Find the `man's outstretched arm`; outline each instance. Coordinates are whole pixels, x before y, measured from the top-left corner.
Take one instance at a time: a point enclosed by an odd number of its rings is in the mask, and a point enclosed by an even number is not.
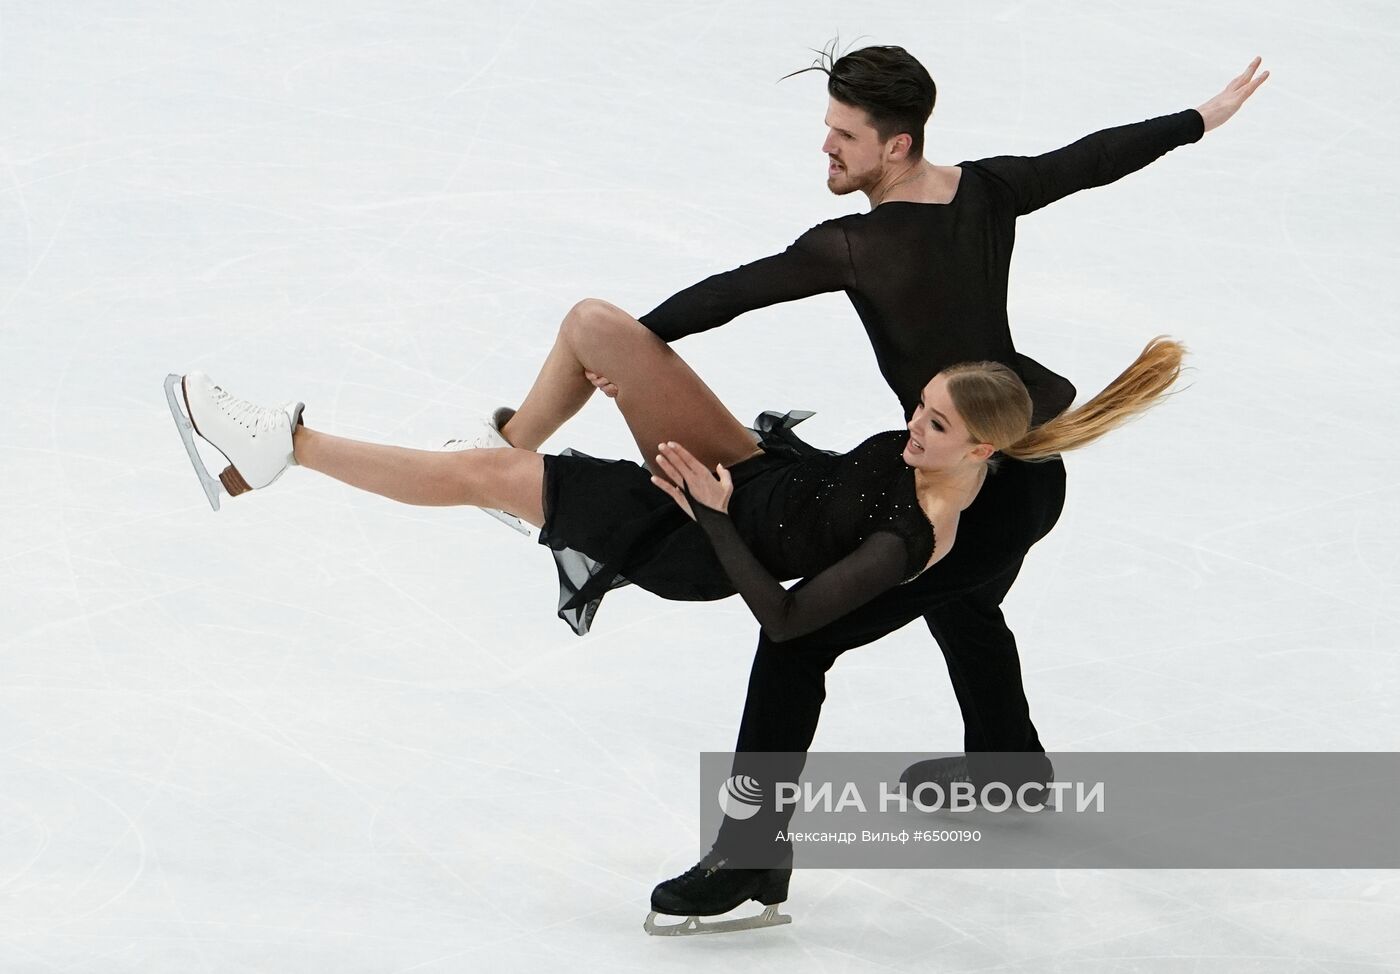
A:
[[[847,236],[838,221],[828,221],[807,231],[783,252],[710,277],[675,294],[638,320],[667,343],[723,325],[745,312],[818,294],[855,288],[855,277]],[[585,370],[586,377],[609,397],[616,397],[619,388],[606,377]]]
[[[667,342],[723,325],[744,312],[821,293],[844,290],[856,286],[846,234],[837,221],[829,221],[807,231],[785,251],[708,278],[677,293],[638,320]]]
[[[1000,183],[1009,195],[1016,215],[1024,215],[1080,190],[1105,185],[1139,170],[1178,146],[1197,141],[1207,132],[1226,122],[1268,77],[1267,71],[1254,77],[1261,62],[1257,57],[1240,75],[1230,81],[1221,92],[1195,109],[1097,132],[1063,148],[1035,157],[1002,156],[971,163]]]

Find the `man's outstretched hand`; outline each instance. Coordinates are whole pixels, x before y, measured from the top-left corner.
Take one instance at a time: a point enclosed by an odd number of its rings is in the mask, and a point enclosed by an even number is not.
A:
[[[1231,118],[1240,107],[1269,76],[1269,72],[1265,69],[1258,77],[1254,76],[1263,61],[1257,56],[1248,66],[1243,73],[1231,80],[1221,92],[1200,106],[1197,110],[1204,120],[1204,132],[1209,132]]]

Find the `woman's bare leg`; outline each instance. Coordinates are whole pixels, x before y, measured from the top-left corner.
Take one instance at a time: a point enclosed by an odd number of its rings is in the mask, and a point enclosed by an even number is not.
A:
[[[484,449],[445,453],[368,443],[330,435],[301,426],[293,434],[293,449],[297,463],[355,487],[404,503],[423,506],[469,505],[506,510],[539,528],[543,522],[542,502],[543,456],[530,451],[517,449]]]
[[[592,299],[578,303],[566,317],[551,355],[524,404],[502,431],[511,444],[524,448],[535,448],[585,402],[595,389],[583,371],[606,375],[619,389],[616,401],[647,464],[654,465],[657,444],[668,439],[680,442],[705,465],[732,464],[758,452],[752,436],[687,364],[664,342],[634,318],[609,303]]]
[[[536,379],[518,410],[501,431],[508,442],[521,449],[536,450],[555,432],[584,406],[595,390],[594,386],[586,379],[574,353],[562,339],[570,318],[578,313],[577,305],[561,325],[559,335]]]

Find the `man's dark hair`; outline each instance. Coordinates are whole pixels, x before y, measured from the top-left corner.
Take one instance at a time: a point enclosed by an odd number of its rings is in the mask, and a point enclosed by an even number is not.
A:
[[[818,53],[818,59],[811,67],[794,72],[787,77],[813,70],[823,71],[828,77],[827,92],[838,101],[865,110],[881,141],[886,141],[900,133],[907,132],[911,137],[910,156],[922,158],[925,125],[932,112],[936,97],[936,87],[930,75],[921,63],[899,46],[870,46],[837,57],[838,42],[834,40]]]

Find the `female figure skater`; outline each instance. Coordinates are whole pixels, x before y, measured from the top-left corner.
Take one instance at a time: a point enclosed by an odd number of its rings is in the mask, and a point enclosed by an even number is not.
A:
[[[650,467],[575,454],[545,455],[513,447],[442,453],[360,442],[313,430],[302,422],[303,403],[266,408],[235,398],[198,372],[166,378],[169,406],[214,509],[220,490],[198,456],[192,433],[208,441],[230,461],[219,479],[230,496],[268,486],[291,465],[304,466],[361,489],[416,506],[471,505],[508,511],[538,528],[560,564],[561,616],[583,634],[604,592],[629,581],[670,600],[713,600],[740,593],[770,638],[781,641],[812,632],[932,566],[955,545],[959,515],[976,497],[998,454],[1025,460],[1043,459],[1088,443],[1159,401],[1180,373],[1183,346],[1155,338],[1128,369],[1088,403],[1030,430],[1031,400],[1018,376],[1004,365],[984,362],[951,366],[930,379],[906,428],[877,434],[844,455],[832,455],[803,445],[770,413],[756,440],[673,350],[638,321],[619,329],[620,311],[596,301],[598,315],[570,314],[545,369],[574,382],[583,398],[595,391],[586,373],[606,374],[616,387],[616,401]],[[590,321],[608,321],[607,342],[588,334]],[[795,593],[784,590],[779,580],[812,579]]]

